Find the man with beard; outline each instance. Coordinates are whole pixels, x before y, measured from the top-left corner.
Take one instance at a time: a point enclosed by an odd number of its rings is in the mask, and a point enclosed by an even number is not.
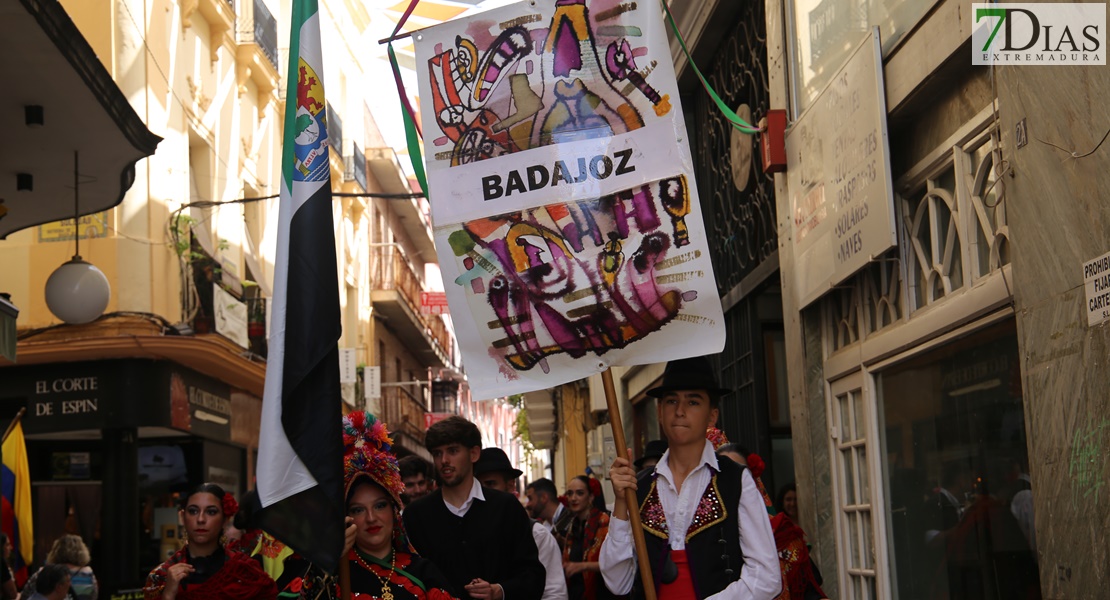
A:
[[[550,531],[540,521],[532,521],[532,534],[537,546],[540,560],[546,571],[546,580],[542,600],[567,600],[567,582],[563,575],[562,554],[559,546]],[[474,468],[476,477],[485,488],[510,493],[514,488],[515,481],[524,473],[518,469],[514,468],[505,452],[499,448],[483,448],[480,457]]]
[[[571,523],[574,517],[559,500],[557,490],[553,482],[545,477],[536,480],[528,485],[525,492],[527,500],[526,507],[531,517],[539,521],[553,534],[561,550]]]
[[[424,459],[415,455],[410,455],[399,459],[400,474],[405,487],[403,498],[407,504],[426,496],[435,489],[434,473],[432,465]]]
[[[480,458],[481,434],[474,424],[458,416],[453,416],[436,423],[426,432],[425,445],[431,454],[440,482],[440,488],[409,506],[403,513],[404,525],[417,552],[437,565],[462,597],[480,600],[540,600],[544,592],[545,570],[539,559],[528,516],[515,496],[500,491],[483,488],[474,476],[474,463]]]

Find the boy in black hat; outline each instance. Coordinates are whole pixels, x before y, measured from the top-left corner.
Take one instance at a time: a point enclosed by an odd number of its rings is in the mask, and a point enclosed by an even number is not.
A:
[[[661,385],[647,393],[659,399],[659,420],[670,446],[653,471],[637,476],[629,457],[616,459],[609,473],[617,497],[608,535],[603,544],[600,557],[601,570],[608,589],[617,594],[633,593],[633,598],[642,598],[644,594],[639,580],[624,490],[635,490],[656,590],[659,600],[770,600],[781,592],[781,577],[775,542],[762,498],[748,470],[730,461],[718,461],[711,443],[706,438],[706,430],[717,423],[719,397],[728,391],[717,387],[715,375],[706,357],[698,357],[668,362]]]
[[[667,440],[651,440],[646,445],[643,455],[634,462],[637,473],[637,478],[641,476],[645,470],[653,470],[668,448]]]
[[[540,522],[532,520],[532,534],[538,550],[539,559],[546,570],[546,578],[542,600],[568,600],[566,580],[563,575],[562,554],[553,534]],[[522,474],[521,470],[514,468],[505,452],[498,447],[482,448],[480,457],[474,467],[474,475],[484,487],[504,492],[511,493],[515,486],[515,482]]]

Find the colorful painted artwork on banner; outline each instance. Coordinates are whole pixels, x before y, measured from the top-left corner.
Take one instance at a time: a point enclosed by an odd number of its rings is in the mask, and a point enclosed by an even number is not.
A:
[[[654,4],[605,0],[539,0],[507,6],[416,33],[420,95],[436,246],[472,391],[481,398],[545,388],[590,375],[612,365],[634,365],[720,351],[724,341],[721,308],[713,278],[670,52],[660,14]]]

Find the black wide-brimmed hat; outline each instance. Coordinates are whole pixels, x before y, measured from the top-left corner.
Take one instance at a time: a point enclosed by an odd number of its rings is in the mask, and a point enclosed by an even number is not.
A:
[[[718,387],[716,374],[708,358],[703,356],[675,360],[668,362],[665,368],[661,385],[646,392],[649,397],[661,398],[669,392],[681,390],[704,390],[712,396],[719,397],[731,391],[727,389]]]
[[[668,442],[665,440],[652,440],[647,443],[642,456],[634,461],[635,468],[639,470],[643,468],[643,462],[648,459],[654,459],[659,460],[668,449]]]
[[[474,475],[479,475],[491,472],[505,472],[510,473],[510,478],[515,478],[521,476],[524,472],[513,467],[507,455],[502,449],[495,447],[489,447],[481,450],[480,459],[474,464]]]

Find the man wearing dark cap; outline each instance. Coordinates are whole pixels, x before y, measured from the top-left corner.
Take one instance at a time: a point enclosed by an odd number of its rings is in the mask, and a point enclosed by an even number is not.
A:
[[[542,523],[532,520],[532,534],[538,550],[539,559],[546,570],[546,577],[542,600],[567,600],[566,580],[563,575],[561,552],[556,540]],[[483,448],[480,457],[474,467],[474,475],[484,487],[509,493],[514,489],[516,480],[522,475],[522,471],[514,468],[505,452],[499,448]]]
[[[731,461],[718,460],[711,443],[706,438],[706,430],[717,423],[719,397],[728,391],[717,386],[714,372],[706,356],[672,361],[667,364],[661,385],[646,393],[659,399],[659,421],[670,445],[653,471],[638,477],[629,458],[616,458],[609,473],[617,497],[608,533],[601,550],[600,565],[606,585],[613,593],[645,597],[639,577],[624,491],[635,490],[658,599],[663,600],[770,600],[781,592],[781,577],[776,547],[763,501],[750,472]]]
[[[668,448],[667,440],[652,440],[647,443],[643,455],[634,462],[638,478],[647,469],[653,470]]]

